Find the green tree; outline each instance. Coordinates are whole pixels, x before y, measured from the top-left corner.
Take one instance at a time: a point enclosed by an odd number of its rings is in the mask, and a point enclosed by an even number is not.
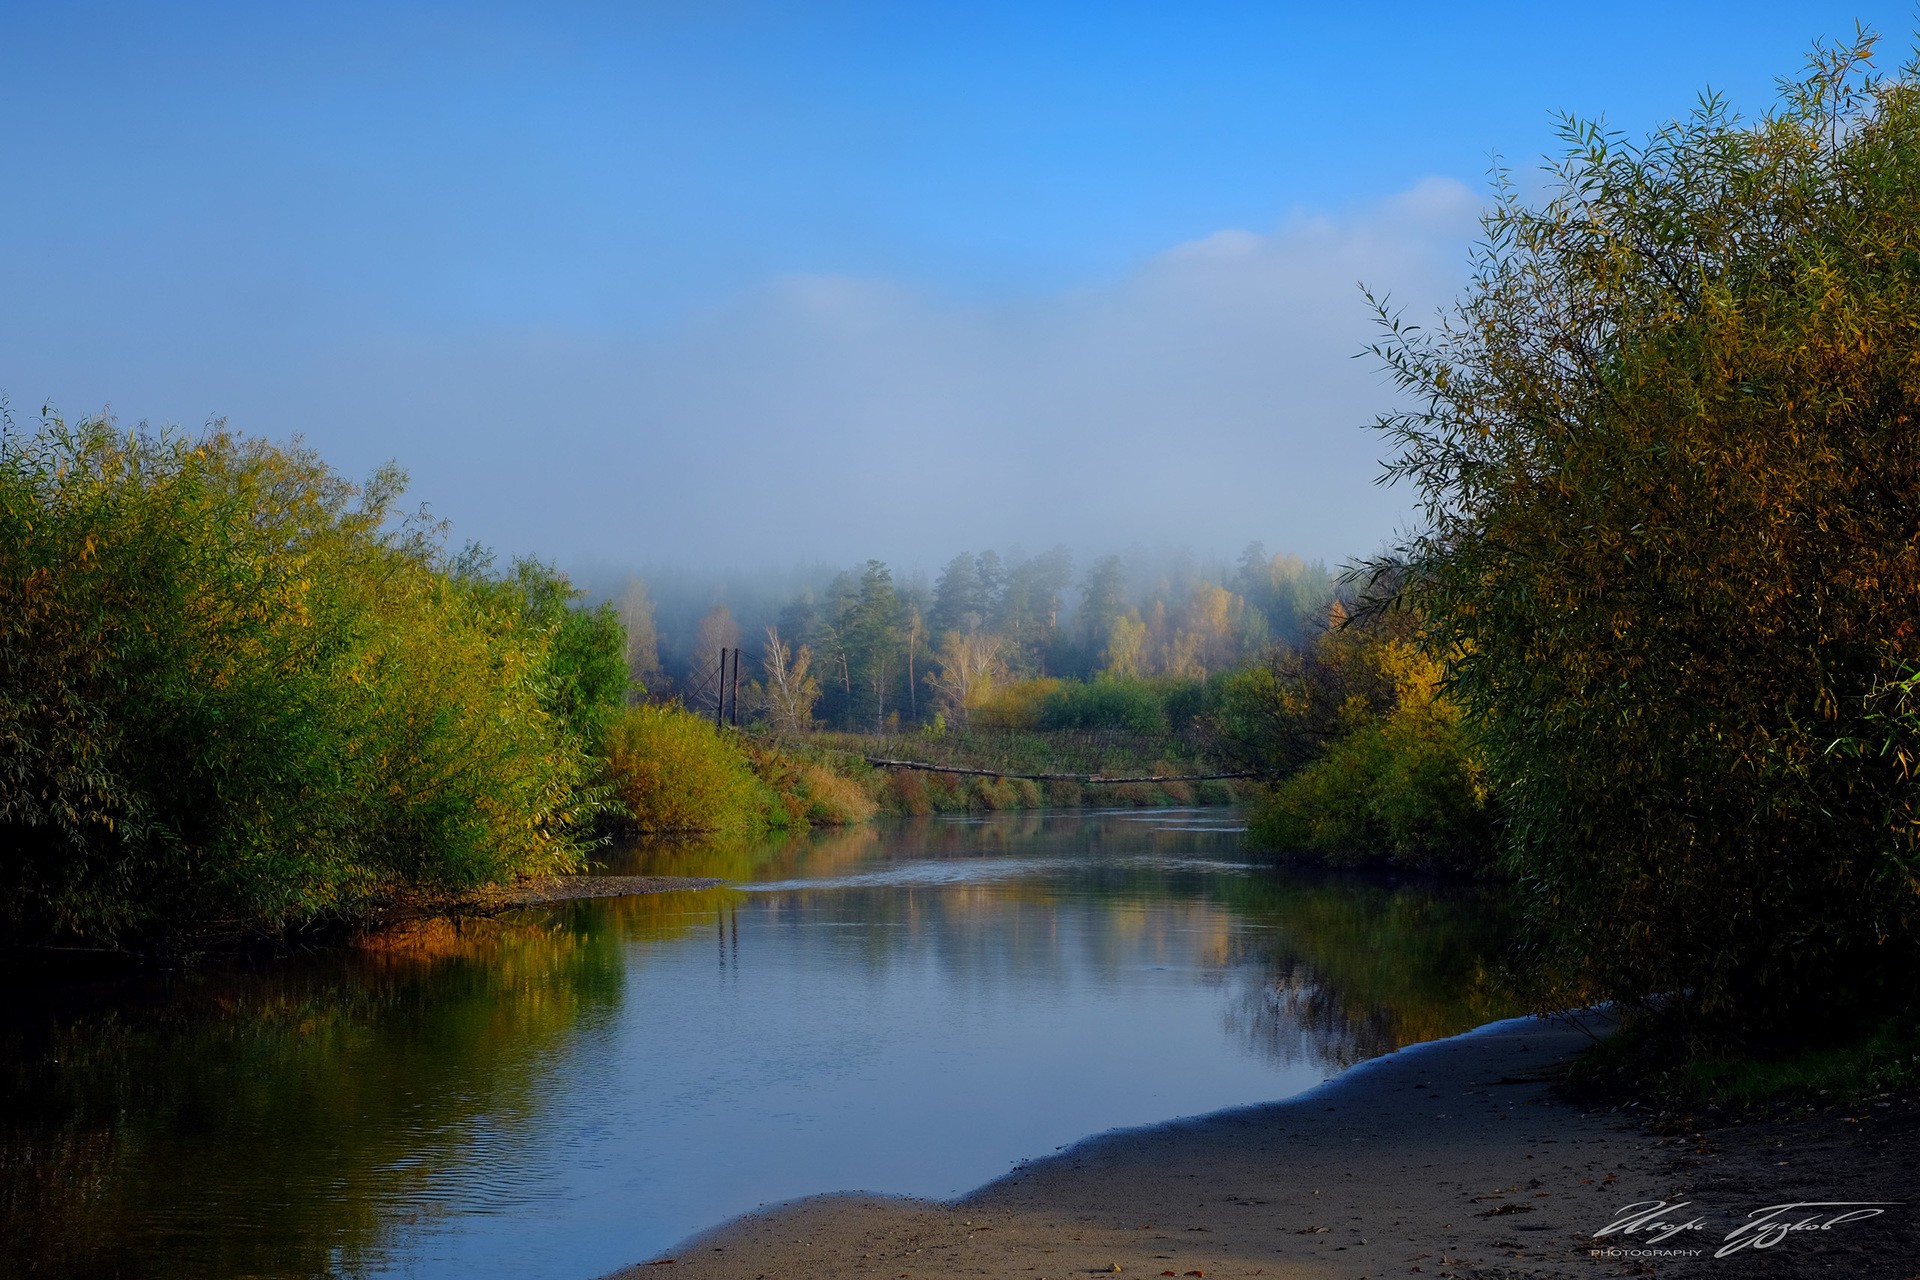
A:
[[[854,726],[882,729],[891,691],[902,670],[900,603],[888,567],[879,560],[868,560],[855,595],[844,606],[837,629],[840,636],[851,697],[848,713]]]
[[[996,551],[989,549],[980,554],[976,561],[977,583],[977,596],[984,625],[996,625],[996,620],[1000,615],[1008,578],[1007,566]]]
[[[1467,296],[1436,329],[1389,326],[1377,349],[1415,405],[1380,420],[1397,453],[1389,469],[1418,486],[1425,528],[1402,548],[1406,587],[1480,732],[1506,814],[1509,863],[1527,888],[1560,998],[1612,998],[1635,1008],[1661,1004],[1709,1039],[1733,1040],[1911,999],[1920,970],[1920,849],[1906,813],[1914,785],[1893,756],[1848,745],[1874,742],[1886,690],[1920,647],[1920,374],[1920,91],[1913,66],[1891,80],[1873,75],[1871,36],[1818,55],[1766,118],[1743,123],[1716,97],[1640,143],[1570,119],[1551,197],[1531,207],[1503,182]]]
[[[928,628],[933,635],[943,636],[950,631],[968,633],[979,629],[985,622],[988,610],[976,559],[972,554],[963,552],[948,562],[935,582],[933,604],[928,616]]]
[[[1315,627],[1324,619],[1335,595],[1333,579],[1322,563],[1307,563],[1297,556],[1277,553],[1269,558],[1262,543],[1250,542],[1240,557],[1233,585],[1250,606],[1250,613],[1264,622],[1264,629],[1250,618],[1247,628],[1247,652],[1257,651],[1263,635],[1297,646],[1312,645]]]
[[[1071,555],[1063,545],[1031,558],[1016,557],[1011,560],[992,617],[993,629],[1006,638],[1016,665],[1023,671],[1042,673],[1057,630],[1061,596],[1071,582]]]
[[[554,567],[531,558],[514,561],[505,585],[520,597],[525,619],[545,637],[546,669],[540,687],[541,705],[594,753],[601,749],[607,729],[626,702],[631,683],[627,635],[618,610],[610,603],[588,608],[579,605],[582,594]]]
[[[1073,624],[1082,660],[1077,664],[1081,674],[1090,674],[1112,660],[1107,650],[1116,622],[1125,614],[1127,606],[1127,584],[1124,564],[1120,557],[1110,555],[1097,560],[1082,581],[1080,600]]]

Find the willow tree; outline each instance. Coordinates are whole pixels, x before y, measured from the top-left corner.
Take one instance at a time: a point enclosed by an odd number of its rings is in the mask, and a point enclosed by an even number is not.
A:
[[[1382,357],[1415,407],[1379,420],[1395,447],[1387,473],[1417,486],[1426,518],[1395,558],[1404,590],[1450,661],[1451,688],[1477,715],[1507,816],[1507,857],[1529,891],[1557,999],[1605,998],[1680,1014],[1707,1040],[1737,1039],[1835,1014],[1858,1015],[1910,1001],[1920,969],[1920,886],[1908,751],[1886,699],[1920,654],[1920,101],[1911,66],[1892,79],[1875,74],[1871,35],[1818,53],[1764,118],[1743,122],[1716,97],[1640,142],[1570,118],[1547,198],[1526,203],[1503,177],[1464,298],[1434,328],[1411,328],[1382,308]]]
[[[404,477],[390,468],[356,487],[303,447],[282,448],[216,428],[197,438],[122,432],[106,421],[47,421],[24,435],[0,423],[0,642],[0,942],[75,944],[172,951],[359,911],[371,900],[408,891],[438,892],[575,865],[599,802],[590,743],[625,686],[617,624],[603,611],[569,621],[565,581],[530,563],[504,581],[451,565],[429,528],[398,517]]]

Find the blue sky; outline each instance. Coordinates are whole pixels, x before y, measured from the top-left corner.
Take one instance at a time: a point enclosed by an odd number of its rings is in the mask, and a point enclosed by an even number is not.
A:
[[[1333,560],[1372,549],[1400,520],[1406,496],[1373,488],[1378,442],[1358,427],[1385,403],[1385,385],[1348,357],[1368,336],[1357,277],[1427,310],[1455,292],[1493,153],[1527,173],[1552,142],[1553,113],[1599,114],[1635,133],[1685,110],[1707,85],[1759,109],[1816,38],[1849,34],[1858,18],[1906,48],[1914,11],[1886,4],[1512,5],[741,4],[716,2],[618,5],[0,5],[0,382],[21,417],[42,405],[195,426],[214,414],[268,437],[301,434],[350,474],[396,457],[459,534],[579,565],[936,558],[964,546],[1070,541],[1087,553],[1135,542],[1228,551],[1251,537]]]

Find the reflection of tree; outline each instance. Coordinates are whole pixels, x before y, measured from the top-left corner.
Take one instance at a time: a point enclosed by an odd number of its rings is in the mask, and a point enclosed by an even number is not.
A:
[[[878,852],[883,833],[874,825],[858,824],[769,837],[710,836],[653,838],[623,844],[603,853],[600,862],[606,869],[619,874],[706,877],[743,882],[830,876],[865,863]]]
[[[1283,1063],[1311,1059],[1335,1068],[1415,1042],[1453,1034],[1516,1010],[1493,976],[1504,945],[1497,906],[1483,894],[1351,873],[1252,873],[1206,860],[1237,864],[1244,856],[1232,832],[1209,835],[1089,812],[1020,811],[969,822],[931,818],[813,833],[772,842],[696,843],[631,851],[621,869],[766,882],[872,872],[894,864],[1036,859],[1041,865],[1023,874],[869,889],[814,889],[754,899],[783,928],[859,922],[863,962],[876,969],[928,955],[956,980],[1015,999],[1015,989],[1071,981],[1078,972],[1110,973],[1141,964],[1182,963],[1215,973],[1227,995],[1227,1028],[1253,1052]]]
[[[983,862],[994,875],[869,888],[812,888],[751,898],[770,926],[797,931],[821,923],[866,925],[856,936],[863,963],[876,970],[929,957],[952,979],[988,995],[1030,999],[1035,985],[1065,985],[1084,973],[1108,974],[1144,964],[1184,964],[1214,974],[1225,995],[1227,1029],[1253,1053],[1281,1062],[1314,1061],[1334,1068],[1417,1041],[1453,1034],[1514,1010],[1492,975],[1503,948],[1499,911],[1483,894],[1349,873],[1259,873],[1229,866],[1243,857],[1232,832],[1211,835],[1089,813],[1022,811],[975,822],[929,819],[861,827],[761,844],[684,845],[636,854],[643,870],[767,882],[881,871],[896,863]],[[1034,861],[1018,875],[999,874],[1011,859]]]
[[[17,1013],[0,1031],[0,1270],[78,1275],[340,1274],[373,1269],[477,1163],[478,1142],[522,1145],[581,1034],[602,1022],[619,1001],[630,943],[711,931],[719,913],[753,927],[721,935],[728,963],[759,964],[754,946],[785,935],[765,952],[841,983],[925,966],[982,1005],[1039,1000],[1078,983],[1112,989],[1150,965],[1197,971],[1218,993],[1228,1034],[1258,1057],[1334,1067],[1411,1042],[1462,1030],[1507,1011],[1487,973],[1499,942],[1498,916],[1480,899],[1366,877],[1260,873],[1218,865],[1239,860],[1234,835],[1171,831],[1107,816],[1025,812],[974,824],[935,820],[867,826],[763,842],[684,843],[623,852],[623,869],[721,876],[747,883],[832,878],[925,863],[901,884],[665,894],[573,903],[463,924],[428,920],[346,952],[254,972],[241,969],[110,987],[88,1003]]]
[[[514,1133],[533,1117],[555,1052],[586,1012],[617,1000],[623,976],[614,935],[574,928],[561,916],[425,923],[351,953],[265,973],[219,972],[112,988],[99,1003],[47,1011],[6,1028],[0,1082],[10,1104],[0,1140],[0,1253],[24,1274],[189,1276],[350,1274],[370,1267],[437,1182],[456,1174],[479,1126]]]
[[[1312,1062],[1324,1067],[1339,1068],[1397,1049],[1402,1042],[1395,1033],[1393,1011],[1375,1007],[1349,1006],[1339,993],[1319,983],[1308,966],[1274,967],[1251,965],[1238,968],[1229,975],[1229,995],[1224,1014],[1225,1029],[1254,1053],[1280,1063]]]
[[[1230,899],[1249,922],[1267,926],[1264,963],[1280,991],[1311,986],[1349,1029],[1358,1058],[1455,1033],[1516,1011],[1518,1007],[1495,976],[1504,954],[1505,932],[1497,905],[1483,894],[1418,884],[1393,885],[1365,876],[1304,874],[1230,882]],[[1285,980],[1298,971],[1309,975],[1306,983]]]

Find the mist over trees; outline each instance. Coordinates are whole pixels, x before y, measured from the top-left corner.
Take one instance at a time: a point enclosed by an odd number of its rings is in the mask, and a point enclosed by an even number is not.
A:
[[[747,699],[772,722],[792,731],[814,725],[872,732],[944,718],[962,724],[993,691],[1011,682],[1049,678],[1205,681],[1275,644],[1308,644],[1336,595],[1333,577],[1323,564],[1269,551],[1256,541],[1232,563],[1199,564],[1189,557],[1139,552],[1096,556],[1081,567],[1064,545],[1031,556],[1018,549],[960,552],[932,573],[900,574],[880,559],[846,570],[815,567],[784,575],[732,575],[716,580],[675,573],[628,577],[610,596],[628,628],[630,675],[655,699],[710,697],[721,648],[743,648]]]
[[[663,686],[663,671],[660,661],[654,606],[649,596],[646,583],[637,577],[630,577],[613,602],[626,633],[625,654],[631,679],[643,690]]]

